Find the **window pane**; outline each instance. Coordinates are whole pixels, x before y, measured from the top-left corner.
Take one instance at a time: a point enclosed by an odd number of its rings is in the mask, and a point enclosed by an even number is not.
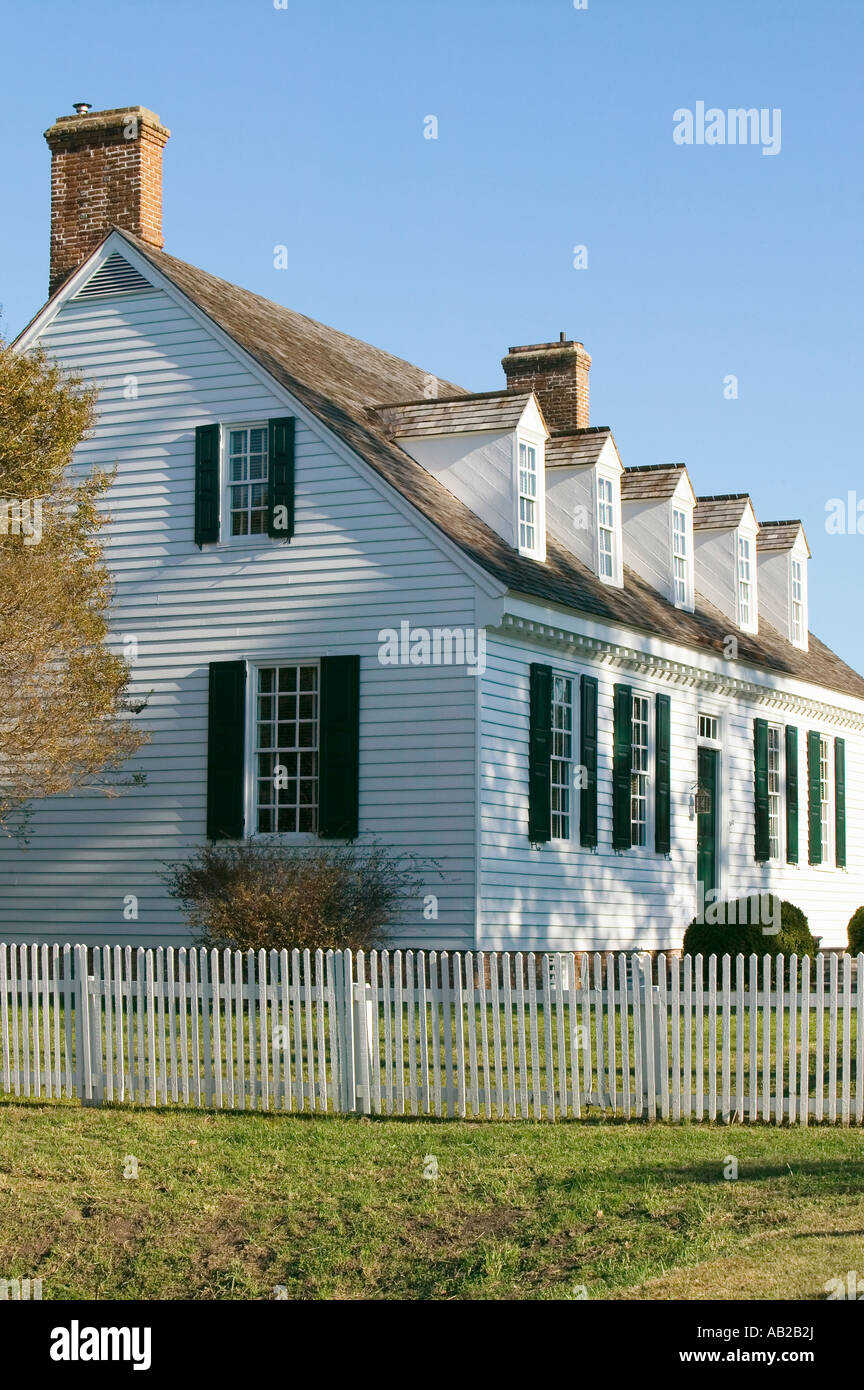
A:
[[[553,680],[551,782],[552,839],[570,839],[572,830],[571,813],[572,809],[573,749],[573,682],[571,678],[556,675]]]
[[[267,430],[264,426],[229,430],[228,454],[229,502],[231,518],[230,533],[235,536],[264,534],[266,530],[268,461],[267,456]]]
[[[648,763],[649,751],[648,734],[649,702],[647,697],[634,695],[632,702],[631,736],[632,740],[631,789],[631,841],[634,846],[647,846],[648,799]]]
[[[294,833],[302,829],[315,831],[317,822],[318,731],[318,670],[316,666],[293,664],[259,669],[257,690],[256,747],[257,786],[256,825],[261,833]],[[304,693],[299,696],[300,709],[298,713],[298,684]]]

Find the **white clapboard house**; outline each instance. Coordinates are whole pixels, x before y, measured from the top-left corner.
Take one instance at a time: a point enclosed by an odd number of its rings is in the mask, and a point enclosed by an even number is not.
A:
[[[424,861],[424,884],[393,930],[399,944],[445,948],[678,948],[703,890],[727,896],[772,889],[801,906],[826,947],[842,947],[849,915],[864,899],[864,680],[808,631],[808,546],[800,521],[760,522],[746,493],[699,497],[683,464],[626,469],[609,428],[588,424],[588,353],[567,339],[509,349],[503,387],[476,394],[177,259],[161,250],[161,150],[169,134],[144,107],[97,113],[81,108],[46,132],[53,158],[52,297],[17,341],[21,352],[38,342],[100,387],[98,429],[79,451],[81,468],[116,465],[105,554],[117,585],[112,628],[117,649],[134,652],[132,695],[149,699],[139,718],[153,736],[133,761],[147,779],[111,801],[94,791],[37,805],[26,850],[9,839],[0,847],[0,938],[160,943],[188,940],[183,917],[161,884],[160,867],[211,840],[278,834],[287,846],[377,840]]]

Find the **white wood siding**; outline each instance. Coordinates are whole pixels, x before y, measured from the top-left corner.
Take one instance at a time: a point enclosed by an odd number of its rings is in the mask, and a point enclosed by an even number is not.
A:
[[[398,439],[399,446],[419,462],[511,546],[516,546],[515,431],[457,434],[444,436]],[[539,481],[542,487],[542,447],[538,452]]]
[[[695,583],[697,592],[701,593],[729,619],[731,632],[735,632],[737,616],[737,532],[733,529],[694,532]]]
[[[426,875],[422,891],[439,897],[438,921],[423,921],[422,897],[405,913],[400,938],[416,944],[471,945],[474,909],[476,679],[458,667],[384,667],[377,660],[379,630],[407,620],[414,626],[473,626],[476,588],[464,570],[413,521],[363,463],[348,461],[319,434],[298,420],[296,476],[297,535],[289,545],[267,539],[200,550],[193,544],[194,427],[210,421],[252,421],[292,412],[286,397],[269,388],[188,311],[162,292],[98,302],[68,303],[42,336],[48,349],[102,386],[99,427],[78,455],[83,465],[117,466],[107,558],[117,581],[112,630],[117,645],[132,635],[139,642],[132,695],[151,697],[140,722],[153,731],[152,741],[132,762],[146,772],[148,783],[110,801],[94,793],[38,803],[28,851],[0,843],[0,936],[7,939],[175,941],[185,938],[184,919],[159,882],[159,867],[205,841],[207,666],[212,659],[313,657],[335,653],[361,654],[360,832],[441,865]],[[126,896],[138,897],[138,920],[123,920]],[[138,399],[124,398],[134,376]]]

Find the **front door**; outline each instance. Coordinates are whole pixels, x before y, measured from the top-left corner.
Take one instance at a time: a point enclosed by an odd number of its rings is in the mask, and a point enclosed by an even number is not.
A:
[[[703,901],[707,900],[708,893],[717,888],[717,798],[719,750],[707,747],[698,747],[698,778],[696,807],[697,819],[697,877],[704,894]]]

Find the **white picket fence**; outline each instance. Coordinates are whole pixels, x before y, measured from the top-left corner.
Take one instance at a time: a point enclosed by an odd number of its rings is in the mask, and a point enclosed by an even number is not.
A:
[[[669,959],[665,956],[415,952],[253,952],[0,944],[0,1092],[17,1096],[211,1108],[556,1120],[600,1112],[625,1118],[864,1123],[864,957],[721,957]]]

